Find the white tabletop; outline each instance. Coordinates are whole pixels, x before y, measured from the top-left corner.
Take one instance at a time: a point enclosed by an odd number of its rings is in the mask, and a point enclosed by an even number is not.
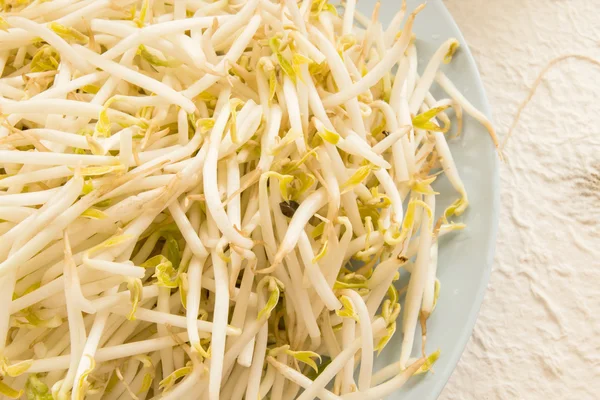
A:
[[[473,335],[440,400],[549,399],[600,399],[600,128],[600,67],[584,61],[570,59],[559,63],[548,72],[522,116],[506,149],[506,163],[501,166],[501,212],[494,271]],[[598,0],[445,0],[446,4],[463,33],[477,61],[492,108],[495,124],[500,135],[505,135],[518,107],[539,73],[549,61],[561,55],[575,53],[600,59],[600,8]]]

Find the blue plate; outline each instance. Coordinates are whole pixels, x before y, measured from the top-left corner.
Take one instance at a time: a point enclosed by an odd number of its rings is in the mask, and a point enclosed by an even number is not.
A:
[[[449,141],[451,150],[469,196],[470,206],[460,220],[467,224],[467,229],[461,232],[452,233],[440,240],[438,275],[441,285],[441,290],[436,309],[428,321],[427,353],[441,349],[441,356],[435,365],[434,372],[410,380],[401,391],[388,398],[395,399],[433,400],[438,397],[458,362],[473,329],[488,283],[492,266],[499,215],[499,190],[498,157],[486,130],[470,117],[466,117],[462,137]],[[423,70],[434,51],[447,39],[453,37],[460,41],[461,46],[449,65],[445,65],[441,68],[469,101],[487,116],[491,114],[482,83],[475,62],[459,29],[450,14],[440,0],[428,1],[427,7],[417,16],[414,29],[417,35],[419,70]],[[398,320],[398,331],[376,361],[376,370],[398,360],[402,341],[400,316]],[[446,179],[437,180],[435,189],[442,194],[436,198],[438,215],[458,196]],[[379,15],[385,27],[400,7],[400,0],[383,0]],[[375,1],[358,1],[358,9],[370,16]],[[420,340],[416,340],[412,356],[418,356],[421,345]],[[433,93],[438,99],[449,97],[436,87]],[[410,11],[423,1],[408,0]]]

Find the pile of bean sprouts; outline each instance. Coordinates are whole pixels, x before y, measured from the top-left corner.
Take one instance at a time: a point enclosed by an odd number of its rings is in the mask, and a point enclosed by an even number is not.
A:
[[[494,129],[440,70],[459,47],[456,39],[444,41],[419,75],[413,26],[423,5],[408,13],[404,4],[386,28],[378,20],[379,3],[370,18],[358,13],[355,0],[334,6],[325,0],[2,0],[0,26],[0,391],[3,398],[82,399],[380,399],[397,390],[412,376],[429,372],[440,352],[426,348],[426,323],[435,306],[440,288],[436,275],[439,236],[465,227],[456,218],[468,207],[468,198],[446,141],[461,131],[463,111],[486,126],[495,141]],[[434,180],[443,173],[457,192],[456,201],[436,220]],[[373,374],[374,360],[397,330],[403,344],[397,362]],[[430,91],[435,80],[449,97],[437,100]],[[418,325],[422,331],[422,349],[412,351]],[[411,275],[405,288],[396,283],[402,270]]]

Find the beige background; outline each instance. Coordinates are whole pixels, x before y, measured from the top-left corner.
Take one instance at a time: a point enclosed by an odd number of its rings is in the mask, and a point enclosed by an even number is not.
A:
[[[570,60],[559,63],[549,72],[522,116],[506,149],[506,163],[501,166],[501,193],[502,207],[494,270],[474,333],[458,366],[441,396],[441,400],[521,399],[526,400],[570,399],[587,400],[600,399],[600,68],[580,60]],[[571,53],[584,54],[600,60],[600,0],[445,0],[446,4],[460,27],[476,59],[493,111],[494,120],[500,135],[505,135],[518,107],[541,70],[552,58]]]

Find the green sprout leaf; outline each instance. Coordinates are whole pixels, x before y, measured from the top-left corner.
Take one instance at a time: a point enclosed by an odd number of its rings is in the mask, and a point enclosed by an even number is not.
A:
[[[165,258],[166,262],[161,262],[155,266],[155,273],[153,276],[157,278],[159,286],[170,288],[177,288],[179,283],[178,282],[178,276],[177,272],[169,260]]]
[[[175,270],[179,269],[181,259],[180,258],[180,250],[178,242],[172,234],[166,234],[165,237],[166,240],[164,248],[166,253],[165,255],[171,262],[172,266]]]
[[[145,45],[140,45],[138,48],[137,54],[153,66],[158,67],[176,68],[181,65],[181,62],[177,60],[164,60],[148,50]]]
[[[12,377],[16,377],[24,373],[32,366],[33,360],[27,360],[19,362],[15,364],[9,365],[6,359],[4,359],[1,364],[1,370],[3,374]]]
[[[269,46],[271,50],[276,57],[278,63],[281,68],[286,75],[296,84],[296,74],[291,64],[283,55],[280,49],[281,41],[279,37],[275,36],[269,39]]]
[[[340,192],[345,193],[352,189],[367,179],[371,172],[376,170],[379,168],[374,165],[369,163],[358,168],[348,180],[340,186]]]
[[[60,55],[56,49],[48,45],[44,45],[35,53],[32,59],[31,66],[31,72],[37,72],[56,71],[60,63]]]
[[[137,278],[127,278],[127,288],[130,292],[130,301],[132,305],[132,309],[127,318],[129,320],[135,320],[135,313],[142,299],[143,285],[141,279]]]
[[[52,22],[48,24],[49,28],[62,38],[71,43],[75,43],[85,45],[89,42],[89,38],[85,35],[74,28],[65,26],[60,24],[56,22]]]
[[[25,394],[28,400],[54,400],[47,385],[42,382],[37,376],[36,374],[31,374],[28,378],[25,387]]]
[[[465,211],[469,204],[469,200],[465,197],[461,197],[463,198],[458,199],[452,203],[449,207],[448,206],[444,212],[443,220],[447,224],[449,224],[448,219],[453,216],[460,216]]]
[[[335,311],[337,315],[343,318],[349,318],[353,319],[359,323],[359,318],[355,311],[354,306],[350,298],[343,295],[339,297],[339,301],[341,302],[343,307],[340,309]]]
[[[187,295],[189,287],[189,281],[188,283],[187,273],[179,273],[177,282],[180,296],[180,300],[184,308],[187,309]]]
[[[87,354],[85,355],[90,361],[90,367],[81,374],[76,385],[74,389],[75,397],[78,400],[82,400],[85,398],[85,394],[89,387],[89,383],[87,382],[87,378],[95,368],[96,364],[94,358]]]
[[[396,330],[396,322],[394,321],[386,327],[386,335],[380,339],[380,340],[375,348],[375,351],[376,349],[378,356],[381,352],[389,342]]]
[[[441,285],[440,281],[436,278],[434,285],[434,295],[432,311],[435,309],[439,297],[441,286]]]
[[[428,110],[423,113],[417,115],[412,119],[412,123],[415,128],[429,131],[438,132],[447,132],[450,127],[448,126],[440,127],[436,124],[430,121],[434,117],[441,112],[442,112],[450,107],[450,105],[444,105],[446,106],[435,107]]]
[[[444,57],[443,61],[446,65],[447,64],[451,62],[453,56],[460,46],[460,44],[457,40],[453,40],[449,47],[448,51],[447,52]]]
[[[0,16],[0,31],[4,31],[7,32],[9,27],[10,27],[8,23],[7,23],[5,19]]]
[[[23,389],[18,391],[12,388],[0,380],[0,394],[9,398],[13,399],[17,399],[21,397],[23,393]]]
[[[321,362],[321,356],[315,352],[309,351],[293,351],[288,348],[285,352],[297,360],[304,363],[313,369],[317,374],[319,369],[316,363],[313,359],[316,358]]]
[[[261,319],[265,316],[268,318],[277,305],[279,301],[280,295],[284,285],[275,278],[271,277],[265,277],[268,281],[268,290],[270,294],[267,302],[265,306],[258,314],[257,319]]]
[[[89,255],[93,254],[99,251],[114,247],[125,243],[133,238],[133,235],[123,234],[121,235],[114,236],[96,246],[92,247],[88,252],[88,256]]]
[[[150,388],[155,377],[155,368],[150,357],[146,355],[137,355],[132,358],[139,360],[143,365],[143,370],[146,371],[143,378],[141,386],[137,394],[140,394],[148,391]]]
[[[91,208],[86,210],[79,216],[86,218],[96,220],[102,220],[108,218],[108,216],[103,212],[99,210],[94,208]]]
[[[313,264],[316,263],[326,255],[328,248],[328,242],[329,241],[325,240],[319,251],[313,259],[312,262]]]
[[[174,371],[165,378],[159,382],[159,388],[165,392],[169,390],[178,380],[192,373],[193,369],[192,365],[187,365]]]
[[[431,354],[426,358],[425,363],[413,374],[416,375],[422,374],[428,372],[439,358],[441,353],[439,349]]]

